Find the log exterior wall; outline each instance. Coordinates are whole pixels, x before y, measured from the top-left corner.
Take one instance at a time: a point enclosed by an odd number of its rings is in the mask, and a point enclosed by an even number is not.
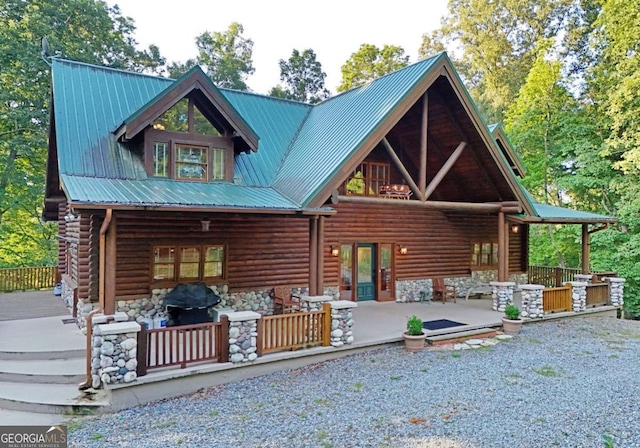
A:
[[[153,288],[160,287],[152,278],[152,252],[155,245],[193,245],[226,244],[226,279],[219,283],[228,285],[230,291],[244,291],[269,288],[278,285],[309,287],[309,217],[238,214],[209,215],[156,213],[117,212],[116,298],[130,298],[148,296]],[[331,246],[359,242],[402,244],[409,249],[406,255],[395,254],[396,281],[437,277],[468,277],[471,271],[470,260],[472,242],[479,240],[497,241],[497,215],[474,215],[394,205],[392,201],[379,204],[344,203],[333,206],[339,213],[325,219],[325,237],[322,249],[324,262],[324,286],[338,285],[339,258],[331,255]],[[67,238],[71,243],[69,274],[78,284],[78,298],[98,301],[99,232],[104,216],[98,214],[83,213],[78,221],[66,223],[65,230]],[[525,232],[510,235],[510,273],[523,272]],[[210,220],[210,231],[202,232],[201,219]]]
[[[148,295],[153,287],[151,265],[153,245],[174,244],[178,245],[225,244],[227,248],[226,279],[220,284],[228,284],[230,291],[243,291],[280,285],[308,286],[309,253],[309,219],[278,216],[231,214],[200,216],[185,214],[126,214],[118,213],[117,263],[116,276],[117,282],[116,297]],[[210,231],[202,232],[201,219],[210,220]]]

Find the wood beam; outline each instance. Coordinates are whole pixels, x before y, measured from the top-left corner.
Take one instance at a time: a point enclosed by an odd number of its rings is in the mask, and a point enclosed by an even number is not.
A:
[[[589,274],[590,268],[590,234],[588,230],[588,224],[582,224],[582,274]]]
[[[505,257],[508,261],[508,254],[504,252],[506,252],[506,234],[505,230],[507,229],[504,213],[500,212],[499,211],[498,218],[498,281],[503,282],[507,281],[508,277],[505,267]]]
[[[475,203],[459,202],[437,201],[423,201],[367,197],[363,196],[339,195],[338,197],[339,203],[350,203],[379,204],[405,206],[432,209],[459,211],[476,212],[485,214],[490,213],[497,213],[501,210],[501,205],[490,203]]]
[[[459,158],[467,145],[466,141],[462,141],[457,147],[429,184],[424,194],[425,202],[437,187]]]
[[[104,291],[104,313],[107,315],[114,315],[116,308],[116,245],[117,233],[116,216],[113,215],[108,229],[105,236],[105,250]]]
[[[410,187],[416,196],[424,203],[424,197],[422,192],[418,187],[406,169],[396,153],[393,148],[385,137],[383,137],[382,142],[390,157],[395,164],[398,169],[401,173],[404,179]]]
[[[420,171],[419,180],[419,188],[425,199],[429,196],[426,195],[427,167],[428,139],[428,90],[423,97],[422,123],[421,132],[420,161],[419,169]]]
[[[317,255],[318,259],[317,266],[317,276],[316,295],[323,295],[324,289],[324,245],[325,217],[318,217],[318,238]]]
[[[309,231],[310,235],[309,244],[309,295],[317,295],[317,284],[318,262],[318,218],[314,216],[310,221],[310,227]]]

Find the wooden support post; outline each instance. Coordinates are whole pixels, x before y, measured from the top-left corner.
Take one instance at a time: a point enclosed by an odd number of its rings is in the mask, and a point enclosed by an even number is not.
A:
[[[259,358],[263,356],[264,346],[264,323],[263,319],[257,319],[257,334],[256,343],[256,354]],[[227,339],[227,349],[226,351],[228,355],[228,336]],[[228,327],[228,318],[227,320],[227,329]],[[228,362],[228,358],[227,360],[224,362]]]
[[[115,314],[116,302],[116,243],[117,233],[116,216],[113,214],[109,228],[106,233],[105,250],[104,293],[104,313],[107,315]]]
[[[138,377],[145,376],[147,372],[148,349],[146,325],[144,323],[140,323],[141,330],[137,334],[137,347],[136,356],[137,362],[136,373]],[[156,351],[160,348],[156,347]]]
[[[423,100],[422,121],[420,155],[420,167],[419,184],[419,188],[426,201],[426,185],[427,171],[428,131],[428,92],[424,93]]]
[[[322,345],[325,346],[331,346],[331,321],[332,323],[331,314],[331,305],[325,302],[322,307],[323,313],[323,322]]]
[[[220,318],[220,333],[219,362],[224,363],[229,362],[229,325],[228,316],[224,313]],[[257,339],[257,351],[258,356],[261,356],[264,337],[262,334],[260,324],[262,323],[262,319],[258,319],[258,326],[257,330],[258,334]]]
[[[386,138],[382,138],[382,143],[390,157],[400,172],[404,179],[417,197],[422,201],[424,201],[424,196],[422,192],[416,184],[411,176]]]
[[[456,148],[449,158],[441,168],[432,180],[426,189],[424,196],[424,200],[428,199],[429,197],[435,190],[439,184],[450,170],[461,155],[467,144],[466,142],[462,141]]]
[[[316,295],[323,295],[324,291],[324,235],[325,219],[322,215],[318,219],[318,244],[317,255],[318,259],[317,266],[317,274]]]
[[[309,295],[318,295],[317,290],[318,256],[318,216],[313,216],[310,220],[309,256]]]
[[[588,230],[588,224],[582,224],[582,274],[589,274],[590,268],[590,234]]]
[[[506,227],[505,216],[501,211],[498,215],[498,281],[503,282],[507,281],[507,275],[505,271],[505,262],[504,264],[505,256],[508,260],[508,255],[505,249],[506,248],[505,241],[505,231]]]

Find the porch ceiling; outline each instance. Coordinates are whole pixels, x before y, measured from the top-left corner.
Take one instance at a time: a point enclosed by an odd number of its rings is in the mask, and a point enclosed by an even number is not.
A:
[[[430,200],[460,202],[497,202],[518,200],[502,174],[494,159],[464,106],[460,101],[446,78],[441,76],[429,89],[427,173],[427,184],[430,183],[462,140],[469,144],[431,196]],[[418,101],[391,131],[387,137],[412,176],[417,180],[420,152],[422,101]]]

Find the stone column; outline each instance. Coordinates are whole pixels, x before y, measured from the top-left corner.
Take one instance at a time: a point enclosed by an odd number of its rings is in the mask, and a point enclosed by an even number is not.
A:
[[[618,306],[622,307],[624,304],[624,299],[623,295],[624,291],[624,284],[627,280],[623,278],[613,277],[605,277],[604,280],[610,282],[610,305],[614,306]]]
[[[253,361],[258,358],[257,349],[257,321],[261,318],[261,314],[251,311],[241,311],[227,314],[229,325],[229,360],[233,363],[241,363]]]
[[[300,296],[301,304],[301,311],[303,312],[318,311],[322,310],[323,303],[332,301],[333,297],[325,295],[319,296],[307,296],[304,295]]]
[[[564,283],[572,285],[572,293],[573,311],[577,312],[586,311],[586,288],[588,284],[587,282],[581,282],[576,281]]]
[[[331,345],[335,347],[339,347],[344,345],[353,343],[354,339],[353,334],[353,328],[354,322],[352,314],[352,309],[357,307],[357,303],[351,301],[340,300],[329,302],[331,309]]]
[[[519,286],[522,290],[522,303],[521,318],[540,318],[544,315],[543,304],[543,295],[544,285],[532,284],[526,284]]]
[[[574,281],[579,282],[585,282],[588,284],[592,284],[593,280],[593,274],[575,274],[574,277]]]
[[[136,380],[137,356],[137,334],[141,328],[138,323],[127,321],[126,313],[117,313],[113,316],[97,315],[92,318],[93,334],[91,356],[92,386],[96,389],[106,384],[129,383]],[[104,323],[112,320],[118,320],[114,323]]]
[[[493,300],[493,310],[502,312],[505,310],[506,306],[513,303],[513,294],[515,287],[515,282],[503,282],[493,281],[489,283],[493,288],[493,294],[492,292]]]

